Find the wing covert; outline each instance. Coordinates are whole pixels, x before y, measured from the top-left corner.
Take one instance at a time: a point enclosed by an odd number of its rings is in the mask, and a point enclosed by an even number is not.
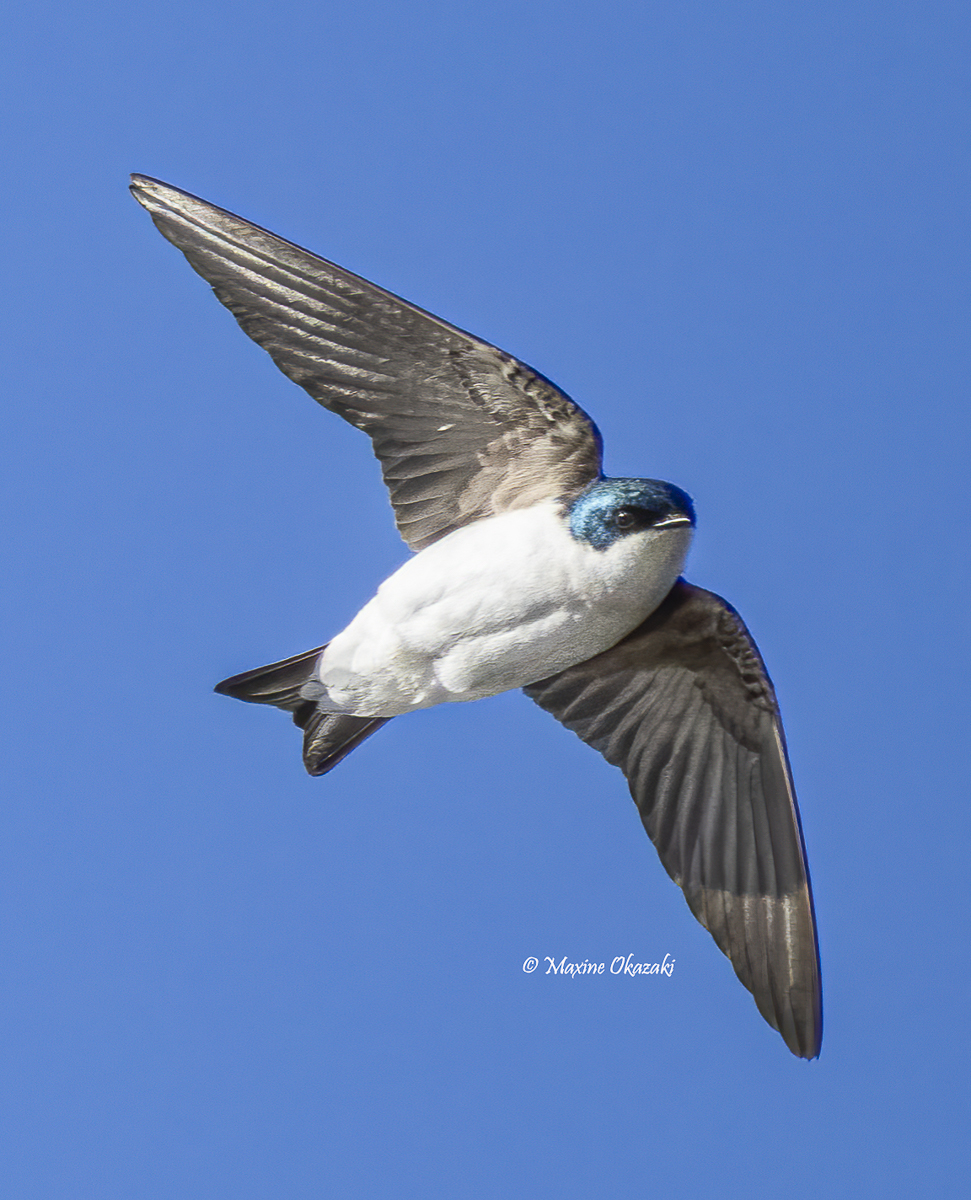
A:
[[[729,959],[766,1021],[781,1033],[792,1053],[809,1059],[819,1054],[822,1029],[821,988],[815,921],[807,862],[777,701],[755,644],[738,614],[718,596],[680,580],[659,608],[637,630],[607,652],[525,689],[526,694],[624,772],[645,827],[668,873],[683,890],[690,908]]]
[[[131,190],[167,239],[179,248],[251,338],[264,348],[281,370],[319,402],[368,434],[381,464],[401,536],[415,551],[474,520],[553,497],[572,497],[601,474],[600,436],[588,416],[550,381],[513,357],[357,276],[233,214],[149,177],[134,175]]]

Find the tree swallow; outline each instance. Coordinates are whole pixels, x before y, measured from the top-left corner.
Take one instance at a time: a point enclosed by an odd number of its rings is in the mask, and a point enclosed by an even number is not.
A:
[[[311,775],[324,774],[392,717],[449,701],[468,701],[517,687],[624,772],[647,833],[697,919],[709,930],[766,1019],[798,1057],[818,1056],[822,1029],[820,973],[810,878],[778,705],[758,649],[738,614],[723,599],[680,578],[696,520],[691,500],[679,487],[657,480],[604,477],[600,434],[590,418],[553,383],[520,361],[403,299],[225,210],[149,177],[134,175],[132,193],[254,340],[314,399],[369,435],[383,471],[400,533],[415,555],[379,587],[374,597],[329,644],[220,682],[217,692],[287,710],[304,733],[304,762]]]

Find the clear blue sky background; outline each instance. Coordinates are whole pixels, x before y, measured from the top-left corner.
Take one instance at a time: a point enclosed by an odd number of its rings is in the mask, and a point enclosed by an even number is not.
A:
[[[9,15],[4,76],[4,543],[4,802],[0,810],[2,1193],[20,1200],[375,1197],[842,1196],[966,1195],[968,1172],[968,619],[969,15],[964,3],[495,2],[200,4],[38,4]],[[797,1062],[769,1029],[656,860],[618,773],[518,694],[396,721],[325,780],[303,775],[297,734],[282,715],[212,695],[217,679],[319,643],[338,630],[404,556],[367,442],[281,377],[127,195],[129,170],[156,175],[275,229],[523,357],[578,398],[604,431],[608,472],[670,478],[694,494],[701,522],[688,576],[737,605],[763,648],[783,704],[817,893],[828,1020],[821,1060]],[[527,955],[606,959],[676,957],[671,979],[560,979],[521,971]]]

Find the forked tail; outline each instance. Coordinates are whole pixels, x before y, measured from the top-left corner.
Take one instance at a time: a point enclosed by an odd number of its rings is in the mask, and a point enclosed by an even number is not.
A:
[[[327,773],[362,742],[390,719],[321,713],[314,702],[301,697],[301,688],[312,678],[318,659],[326,647],[321,646],[290,658],[236,675],[217,684],[214,691],[249,702],[273,705],[291,713],[295,724],[304,731],[303,760],[308,773],[315,776]]]

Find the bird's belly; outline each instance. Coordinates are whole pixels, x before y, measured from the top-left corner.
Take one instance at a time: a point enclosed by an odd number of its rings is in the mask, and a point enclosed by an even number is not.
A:
[[[497,517],[460,530],[410,560],[379,588],[378,594],[329,645],[318,668],[319,681],[304,692],[324,710],[378,717],[395,715],[445,702],[473,700],[538,681],[607,649],[636,627],[661,600],[677,577],[687,546],[663,556],[662,570],[620,566],[573,540],[550,505]]]
[[[581,603],[562,600],[544,610],[535,605],[524,604],[522,613],[514,623],[468,633],[451,644],[435,661],[434,678],[447,699],[477,699],[543,679],[612,646],[629,631],[629,618],[620,613],[600,614]]]

